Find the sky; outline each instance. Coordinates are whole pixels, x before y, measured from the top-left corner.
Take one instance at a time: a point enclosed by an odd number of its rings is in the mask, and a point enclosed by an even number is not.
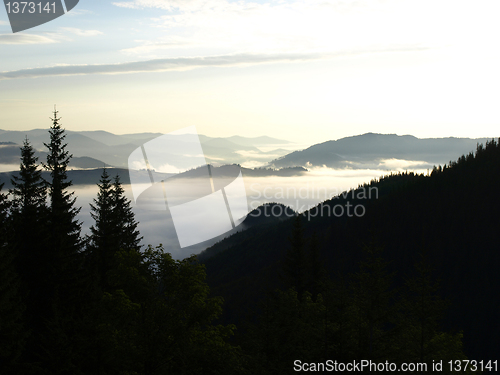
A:
[[[265,135],[304,144],[312,144],[368,132],[410,134],[420,137],[498,137],[500,120],[500,47],[498,42],[500,6],[498,1],[315,0],[276,1],[180,0],[80,0],[79,4],[63,17],[37,27],[13,35],[5,9],[0,9],[0,130],[23,130],[49,127],[52,107],[56,104],[67,130],[104,130],[118,134],[145,132],[167,133],[194,124],[199,133],[217,137],[237,135],[251,137]]]

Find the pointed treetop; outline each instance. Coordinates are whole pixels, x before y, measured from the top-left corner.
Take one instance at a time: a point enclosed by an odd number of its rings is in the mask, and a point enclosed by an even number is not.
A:
[[[54,123],[54,125],[59,125],[58,122],[58,121],[62,119],[61,118],[57,118],[57,115],[59,111],[57,111],[56,106],[56,104],[54,104],[54,110],[53,115],[54,113],[54,118],[50,118]]]

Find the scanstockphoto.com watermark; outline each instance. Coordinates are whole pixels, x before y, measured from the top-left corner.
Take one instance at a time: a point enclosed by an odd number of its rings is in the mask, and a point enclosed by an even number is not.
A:
[[[299,188],[292,186],[284,188],[277,186],[262,188],[259,183],[254,183],[249,187],[254,194],[250,196],[250,205],[251,211],[248,216],[255,217],[263,216],[266,217],[272,217],[294,216],[298,213],[302,213],[309,220],[316,217],[361,217],[365,215],[366,211],[366,207],[362,202],[367,200],[378,199],[378,188],[373,186],[363,186],[347,191],[340,193],[338,188],[315,187],[308,184]],[[262,197],[267,201],[277,202],[285,200],[293,200],[294,211],[285,206],[280,204],[268,205],[261,205]],[[312,200],[331,201],[318,204],[308,204],[302,202]],[[335,200],[339,200],[337,204]],[[353,204],[350,200],[356,203]]]
[[[351,362],[342,363],[335,360],[328,360],[325,362],[308,363],[300,360],[295,360],[293,364],[293,370],[296,372],[353,372],[357,373],[362,372],[379,372],[386,373],[390,372],[401,373],[418,373],[455,372],[459,373],[468,372],[498,372],[498,360],[476,360],[462,359],[460,360],[432,360],[432,363],[420,362],[413,362],[397,364],[386,360],[385,362],[374,362],[371,360],[355,360]]]
[[[314,363],[306,363],[295,359],[293,368],[295,372],[318,371],[325,372],[358,372],[406,372],[413,373],[418,372],[420,373],[427,372],[428,368],[428,363],[403,363],[399,365],[388,361],[378,363],[370,360],[366,360],[354,361],[346,363],[339,362],[335,360],[327,360],[326,362]],[[442,363],[435,363],[431,364],[434,371],[442,371],[438,368],[442,367]]]

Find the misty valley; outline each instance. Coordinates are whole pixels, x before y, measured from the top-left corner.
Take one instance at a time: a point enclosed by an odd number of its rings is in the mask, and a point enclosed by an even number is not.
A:
[[[120,136],[104,132],[83,133],[64,131],[55,112],[51,129],[25,132],[0,131],[1,191],[0,272],[0,355],[3,374],[287,374],[297,371],[342,371],[352,365],[353,370],[389,373],[408,363],[414,364],[413,372],[496,372],[500,333],[497,317],[500,308],[498,266],[500,141],[484,139],[428,139],[371,133],[294,150],[290,142],[268,138],[213,138],[197,135],[207,164],[183,169],[174,163],[156,163],[152,157],[130,169],[130,153],[141,149],[163,135],[146,133]],[[233,228],[212,234],[213,221],[203,224],[209,234],[187,247],[178,240],[179,228],[174,207],[222,192]],[[234,191],[229,188],[239,173],[244,184],[245,215],[235,218]],[[184,216],[195,219],[201,206],[191,206]],[[168,146],[161,155],[170,161],[178,156]],[[188,140],[177,134],[172,138],[186,150]]]

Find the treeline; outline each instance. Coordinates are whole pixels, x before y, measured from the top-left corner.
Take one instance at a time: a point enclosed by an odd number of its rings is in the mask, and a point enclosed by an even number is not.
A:
[[[204,268],[192,257],[177,262],[160,247],[141,249],[141,238],[129,201],[125,196],[119,177],[111,178],[105,169],[101,177],[98,194],[91,206],[91,214],[94,221],[89,235],[81,236],[81,224],[76,218],[79,211],[66,173],[71,157],[64,142],[65,135],[55,111],[47,146],[48,156],[43,168],[51,173],[49,181],[43,179],[34,151],[27,138],[21,150],[20,174],[12,179],[12,189],[0,193],[0,374],[7,374],[232,374],[241,372],[243,358],[239,349],[228,342],[236,327],[213,324],[221,312],[222,299],[210,297]]]

